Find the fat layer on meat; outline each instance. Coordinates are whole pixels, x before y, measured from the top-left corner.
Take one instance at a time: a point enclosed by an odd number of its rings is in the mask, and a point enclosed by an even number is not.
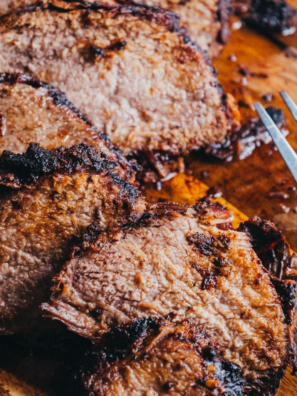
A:
[[[146,215],[137,226],[108,233],[91,226],[83,244],[74,251],[74,255],[55,279],[54,293],[51,302],[42,306],[54,318],[61,320],[72,330],[95,341],[114,327],[139,318],[163,318],[171,314],[173,323],[190,320],[196,325],[203,326],[213,339],[220,344],[223,358],[239,366],[245,376],[256,378],[262,371],[284,367],[288,354],[288,330],[279,298],[267,272],[254,251],[246,234],[233,230],[223,230],[219,223],[228,223],[232,218],[230,212],[216,208],[204,208],[199,205],[190,209],[178,210],[174,207],[164,205],[165,213],[157,215]]]
[[[202,51],[191,42],[184,29],[180,27],[178,18],[174,13],[155,7],[133,6],[126,7],[102,5],[97,3],[81,5],[62,1],[54,1],[49,6],[33,7],[26,11],[13,13],[0,19],[0,71],[11,72],[27,72],[31,75],[51,84],[65,93],[67,97],[100,130],[108,134],[111,140],[127,154],[144,150],[163,150],[175,153],[186,153],[200,146],[222,141],[226,135],[228,126],[226,113],[220,89],[212,67]]]
[[[84,144],[77,146],[52,150],[46,150],[32,143],[25,154],[15,154],[5,151],[0,158],[0,329],[0,334],[9,334],[20,331],[26,331],[31,325],[30,320],[34,325],[39,305],[49,293],[51,279],[58,270],[67,256],[73,238],[81,235],[92,222],[97,221],[102,225],[114,227],[127,222],[135,221],[141,214],[144,206],[133,186],[127,183],[116,171],[117,163],[108,159],[104,153]]]

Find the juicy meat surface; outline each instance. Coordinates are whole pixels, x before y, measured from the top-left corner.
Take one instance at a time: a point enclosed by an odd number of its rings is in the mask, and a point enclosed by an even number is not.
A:
[[[55,281],[54,291],[51,302],[42,306],[54,318],[63,322],[72,330],[96,342],[104,333],[130,321],[142,318],[161,319],[171,314],[173,324],[189,319],[194,325],[202,326],[220,346],[223,359],[239,366],[245,376],[256,379],[266,370],[285,367],[288,356],[288,328],[279,298],[267,272],[262,265],[252,247],[246,234],[223,226],[232,220],[232,213],[217,207],[207,207],[202,203],[190,209],[164,204],[160,214],[146,214],[136,226],[106,232],[91,226],[81,246],[74,249],[72,259],[67,262]]]
[[[181,25],[185,26],[192,40],[200,46],[203,50],[208,51],[210,56],[213,57],[218,56],[224,45],[227,42],[229,37],[228,12],[229,0],[193,0],[176,2],[168,0],[138,0],[134,3],[145,4],[151,6],[160,6],[176,13],[180,19]]]
[[[108,159],[104,153],[84,144],[77,146],[52,150],[46,150],[31,143],[25,154],[15,154],[5,151],[0,158],[0,310],[0,334],[9,334],[30,328],[30,321],[34,324],[39,306],[49,294],[51,280],[69,253],[69,248],[74,237],[81,235],[92,222],[97,221],[102,225],[114,227],[124,223],[134,221],[141,215],[144,205],[133,186],[127,183],[116,171],[117,163]]]
[[[169,320],[158,321],[151,319],[140,319],[125,325],[121,325],[106,335],[96,347],[86,357],[83,371],[83,382],[90,396],[101,395],[107,396],[112,395],[122,396],[126,395],[143,396],[172,395],[197,396],[219,394],[238,396],[251,394],[256,395],[273,395],[279,384],[284,369],[264,371],[255,384],[248,378],[244,378],[242,370],[236,365],[223,359],[219,344],[213,341],[204,329],[187,321],[175,325]]]
[[[48,6],[32,7],[26,11],[16,12],[1,18],[0,31],[0,71],[13,72],[25,72],[51,84],[65,93],[67,97],[100,130],[108,134],[113,143],[123,150],[124,154],[145,150],[163,150],[175,153],[185,153],[204,145],[222,141],[227,133],[228,125],[224,102],[212,67],[202,51],[192,43],[185,30],[180,27],[178,18],[174,13],[155,7],[133,6],[125,7],[104,5],[97,3],[80,4],[61,1],[53,1]]]
[[[122,177],[130,178],[133,174],[130,175],[131,169],[119,151],[112,146],[103,134],[98,132],[80,113],[66,98],[64,94],[56,90],[51,86],[47,84],[28,76],[18,74],[0,73],[0,155],[5,149],[17,153],[24,153],[31,142],[37,143],[47,149],[51,149],[58,148],[62,146],[67,147],[83,143],[93,146],[101,152],[107,155],[109,159],[118,163],[117,170]]]
[[[179,16],[181,25],[187,29],[192,40],[201,48],[209,53],[210,57],[215,57],[219,55],[222,49],[224,44],[226,44],[229,38],[229,24],[228,26],[229,12],[228,8],[230,1],[228,0],[191,0],[181,1],[159,0],[136,0],[132,1],[126,0],[104,0],[103,3],[127,5],[135,4],[151,6],[158,6],[176,13]]]
[[[211,57],[219,55],[221,50],[228,39],[229,35],[228,18],[228,12],[229,0],[193,0],[174,2],[167,0],[159,0],[127,1],[105,0],[100,3],[127,5],[136,4],[152,6],[160,6],[165,9],[175,12],[180,18],[182,25],[186,27],[193,41],[199,45],[203,50],[208,51]],[[0,15],[10,12],[20,7],[38,3],[36,0],[0,0]],[[90,3],[92,3],[96,0],[91,0]]]

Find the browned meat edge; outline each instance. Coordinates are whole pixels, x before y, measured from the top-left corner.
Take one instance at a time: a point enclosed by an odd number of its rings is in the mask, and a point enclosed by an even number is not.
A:
[[[152,7],[144,5],[140,5],[135,3],[131,0],[132,1],[125,1],[125,4],[130,3],[127,7],[133,8],[135,14],[143,16],[148,19],[155,21],[159,24],[163,24],[168,27],[170,31],[178,32],[181,35],[185,37],[184,41],[187,43],[191,42],[197,48],[198,46],[191,41],[185,29],[179,26],[179,17],[175,13],[168,10],[164,10],[160,7]],[[228,22],[229,18],[229,12],[230,0],[218,0],[218,8],[217,12],[216,19],[221,22],[221,28],[218,36],[217,41],[222,44],[226,44],[228,41],[230,35],[230,31]],[[99,2],[94,3],[90,3],[85,0],[79,0],[80,3],[82,3],[82,8],[99,9],[113,8],[111,4],[111,6],[99,4]],[[157,15],[156,11],[160,11],[161,10],[171,14],[171,18],[166,19],[166,23],[164,17]],[[141,13],[137,10],[140,6],[148,9],[147,10],[153,9],[154,16],[151,16],[151,12]],[[62,0],[66,3],[69,3],[69,10],[71,10],[71,2],[78,3],[73,0]],[[121,0],[117,0],[120,5],[122,5]],[[56,9],[58,8],[54,6],[50,6]]]
[[[259,30],[264,33],[282,33],[296,25],[296,17],[297,13],[295,8],[294,8],[284,0],[252,0],[250,8],[247,16],[243,15],[243,20],[249,25]]]
[[[29,186],[36,185],[39,179],[57,172],[65,174],[70,174],[87,170],[99,173],[109,171],[113,179],[114,183],[118,184],[132,201],[136,201],[138,196],[136,189],[122,178],[112,171],[117,165],[117,163],[108,159],[107,155],[103,153],[99,154],[96,149],[85,144],[76,145],[69,148],[61,147],[57,149],[47,150],[34,143],[31,142],[25,154],[15,154],[5,150],[0,158],[0,184],[8,187],[19,188],[23,186]]]
[[[102,377],[109,370],[112,363],[129,358],[133,359],[133,354],[139,351],[148,332],[158,330],[160,325],[160,320],[140,318],[124,325],[120,325],[116,328],[104,334],[100,340],[96,342],[93,349],[86,354],[86,358],[82,370],[84,381],[89,384],[88,377],[99,373]],[[263,372],[263,376],[253,381],[244,377],[240,368],[232,363],[222,360],[218,351],[214,354],[222,366],[220,370],[222,376],[221,380],[228,389],[226,393],[238,396],[256,396],[264,394],[268,396],[274,395],[278,388],[285,371],[286,367],[281,367],[277,370],[268,370]],[[167,216],[171,216],[175,217],[175,213],[185,213],[189,206],[167,202],[153,205],[147,205],[148,210],[138,221],[121,227],[123,229],[129,229],[150,226],[151,220]],[[104,243],[106,237],[111,238],[115,230],[107,231],[100,226],[100,223],[93,223],[87,230],[83,237],[76,243],[71,253],[72,258],[82,251],[98,244]],[[209,209],[217,212],[225,209],[219,204],[214,204],[200,200],[194,207],[198,216],[203,217]],[[290,362],[294,361],[295,353],[293,342],[288,347],[288,357]],[[279,295],[282,301],[284,294],[281,286],[276,285],[276,289]],[[240,227],[240,231],[247,232],[247,230],[243,228],[245,223]],[[91,389],[87,396],[95,396]],[[55,300],[55,291],[50,299]],[[237,390],[232,389],[235,383],[237,387]],[[286,314],[285,304],[282,305]],[[170,317],[164,319],[170,321]]]
[[[218,3],[217,19],[221,22],[221,28],[218,35],[217,40],[220,44],[226,45],[228,41],[230,36],[229,19],[229,14],[230,0],[219,0]]]
[[[82,120],[87,124],[92,127],[93,126],[86,116],[79,111],[66,97],[66,95],[49,84],[41,81],[33,77],[19,73],[0,73],[0,83],[8,83],[12,85],[17,84],[24,84],[32,87],[36,89],[41,88],[46,89],[48,94],[53,100],[54,104],[58,107],[59,106],[64,106],[70,109],[76,116]],[[98,132],[98,136],[101,140],[105,141],[107,148],[116,155],[119,162],[122,167],[127,171],[133,172],[137,170],[137,166],[135,166],[133,162],[127,162],[127,161],[122,154],[121,150],[120,150],[113,145],[110,140],[106,134],[100,131]],[[35,8],[38,4],[34,5]],[[29,6],[29,8],[33,6]]]
[[[44,88],[48,91],[48,95],[53,98],[53,101],[56,106],[65,106],[69,108],[73,112],[81,119],[87,123],[88,125],[92,126],[92,125],[87,118],[87,116],[80,113],[80,111],[68,100],[63,92],[59,91],[55,88],[49,84],[41,81],[33,77],[19,73],[0,73],[0,83],[8,83],[12,85],[19,83],[20,84],[24,84],[32,87],[36,89],[40,88]]]
[[[180,25],[180,19],[174,12],[158,7],[152,7],[145,5],[136,5],[118,6],[98,3],[100,2],[90,3],[85,0],[80,0],[79,2],[72,0],[60,0],[58,6],[51,3],[46,5],[42,2],[31,5],[12,12],[6,15],[0,17],[0,23],[14,14],[19,15],[45,9],[53,10],[62,13],[69,12],[75,10],[102,10],[108,12],[111,18],[120,15],[130,14],[150,21],[166,27],[170,32],[174,32],[180,36],[188,47],[197,50],[203,54],[205,61],[213,74],[214,78],[213,84],[217,89],[222,99],[222,109],[226,114],[230,129],[232,124],[231,114],[226,98],[223,87],[219,85],[216,79],[217,73],[213,66],[207,53],[200,48],[197,44],[192,41],[185,28]],[[218,17],[223,23],[224,27],[228,21],[227,8],[229,0],[219,0],[220,2]],[[63,3],[63,8],[59,5]]]
[[[60,4],[64,3],[63,7],[50,3],[46,6],[43,2],[30,5],[0,17],[0,21],[4,20],[13,14],[18,15],[29,13],[39,10],[45,10],[47,9],[62,13],[66,13],[75,10],[100,10],[107,11],[111,17],[128,14],[142,18],[166,27],[169,31],[174,32],[183,38],[184,42],[190,46],[196,48],[203,52],[194,42],[192,42],[185,28],[180,26],[179,17],[172,11],[162,9],[161,7],[152,7],[145,5],[136,5],[120,6],[108,4],[102,4],[98,2],[90,3],[84,0],[77,1],[71,0],[60,0]],[[209,60],[208,56],[206,60]]]
[[[92,350],[87,352],[83,362],[82,373],[83,381],[87,388],[91,385],[89,379],[98,378],[95,381],[103,384],[109,376],[109,372],[112,368],[113,363],[136,359],[136,355],[141,354],[144,346],[151,337],[156,337],[160,331],[161,326],[166,324],[167,319],[170,324],[170,317],[159,321],[152,318],[146,319],[142,318],[123,325],[121,325],[104,335],[99,344],[94,346]],[[273,370],[266,370],[263,375],[254,381],[244,378],[242,371],[238,366],[230,362],[223,360],[220,355],[219,345],[216,345],[205,331],[201,328],[197,326],[192,326],[191,323],[183,322],[182,326],[186,323],[190,327],[190,331],[185,333],[177,333],[169,336],[185,342],[194,344],[199,354],[202,357],[204,366],[213,365],[217,366],[217,374],[215,377],[220,383],[225,395],[241,396],[246,395],[253,396],[265,394],[267,396],[274,395],[284,374],[285,368],[279,368],[277,371]],[[208,344],[202,348],[199,344],[199,336],[203,338]],[[205,381],[202,380],[196,385],[205,387]],[[97,393],[89,389],[88,395],[93,396]],[[143,359],[148,357],[144,354]]]
[[[297,377],[297,351],[296,340],[293,333],[296,329],[297,315],[297,275],[290,269],[297,270],[297,258],[295,254],[291,254],[290,247],[283,234],[274,224],[269,221],[261,220],[257,216],[245,222],[240,225],[239,230],[246,233],[250,237],[253,248],[264,266],[271,275],[271,280],[279,296],[285,316],[286,322],[289,326],[289,334],[291,346],[291,358],[293,365],[293,374]]]
[[[290,268],[296,263],[297,259],[295,255],[291,255],[289,246],[282,233],[277,229],[273,223],[256,218],[254,218],[240,224],[239,231],[247,233],[251,239],[252,246],[266,269],[270,273],[272,282],[280,299],[285,316],[286,322],[289,326],[289,338],[290,342],[289,351],[290,361],[293,365],[294,369],[293,374],[297,376],[297,348],[292,332],[297,320],[297,281],[285,277],[285,273],[279,277],[279,267],[275,268],[276,264],[282,268]],[[147,205],[148,211],[136,222],[132,224],[127,224],[121,228],[130,229],[150,226],[151,220],[165,216],[171,217],[175,213],[186,213],[188,206],[169,202]],[[86,233],[81,237],[80,241],[73,249],[71,255],[72,258],[82,250],[84,250],[101,242],[97,235],[106,233],[106,230],[102,228],[99,222],[89,226]],[[211,203],[202,199],[194,207],[199,217],[202,216],[209,210],[216,211],[224,210],[224,207],[217,203]],[[222,226],[232,228],[232,224],[225,224]],[[111,230],[107,233],[112,236],[114,230]],[[51,299],[56,297],[54,292]],[[102,235],[103,240],[106,238]]]
[[[153,204],[147,204],[147,212],[142,215],[136,222],[128,224],[121,226],[122,229],[130,229],[130,230],[143,227],[149,227],[151,224],[151,220],[158,218],[166,216],[170,217],[173,213],[180,213],[182,214],[186,212],[188,208],[188,206],[180,204],[168,202],[163,203]],[[95,222],[88,227],[85,234],[77,241],[70,254],[71,259],[81,251],[81,250],[85,250],[91,246],[95,246],[98,241],[98,236],[101,234],[106,233],[111,236],[113,233],[119,230],[107,230],[101,226],[100,222]],[[205,212],[210,206],[206,203],[199,203],[194,206],[194,207],[198,214],[204,214]],[[214,205],[210,207],[217,209],[215,210],[220,210],[220,206]],[[55,293],[52,293],[51,301],[55,299]]]

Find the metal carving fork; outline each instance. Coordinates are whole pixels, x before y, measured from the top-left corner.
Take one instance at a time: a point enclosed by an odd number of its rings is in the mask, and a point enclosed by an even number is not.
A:
[[[297,156],[295,152],[288,142],[264,108],[260,102],[255,103],[255,107],[261,119],[279,151],[287,165],[295,180],[297,183]],[[285,91],[281,91],[280,93],[284,101],[288,107],[294,118],[297,122],[297,106],[291,98]]]

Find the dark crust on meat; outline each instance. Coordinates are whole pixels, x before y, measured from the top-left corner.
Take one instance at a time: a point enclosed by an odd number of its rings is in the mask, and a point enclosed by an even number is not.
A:
[[[217,19],[221,22],[221,26],[220,30],[218,34],[217,41],[221,44],[225,45],[228,41],[230,36],[229,17],[229,12],[230,0],[219,0],[218,2]]]
[[[211,63],[208,54],[200,48],[197,44],[192,41],[185,28],[180,25],[180,19],[174,12],[158,7],[153,7],[145,5],[126,5],[128,6],[102,4],[98,2],[90,3],[86,1],[82,0],[78,2],[74,0],[60,0],[59,3],[66,5],[63,7],[58,6],[51,3],[47,6],[38,3],[20,9],[4,16],[0,17],[0,22],[5,24],[5,20],[14,15],[21,15],[27,13],[31,13],[35,11],[48,9],[63,13],[71,12],[75,10],[98,11],[108,12],[109,18],[115,18],[121,15],[130,15],[144,19],[166,27],[168,31],[176,33],[177,35],[181,37],[186,45],[196,51],[203,53],[205,60],[216,77],[216,73]],[[219,2],[224,3],[229,0],[222,0]],[[224,10],[225,6],[221,5],[221,9]]]
[[[95,222],[88,227],[85,234],[78,240],[69,257],[72,258],[91,247],[95,250],[108,239],[112,238],[121,230],[131,230],[143,227],[149,227],[153,222],[155,220],[159,218],[161,219],[165,217],[170,219],[175,217],[175,214],[184,214],[187,210],[189,206],[169,202],[150,205],[146,204],[147,210],[138,221],[130,224],[124,225],[118,229],[107,230],[101,226],[101,222]],[[50,299],[54,300],[56,297],[55,292]]]
[[[251,26],[257,28],[265,33],[266,31],[271,32],[281,33],[287,29],[295,26],[296,10],[284,0],[253,0],[250,8],[248,16],[244,17],[244,21]]]
[[[106,154],[100,153],[94,148],[85,144],[76,145],[69,148],[61,147],[57,149],[47,150],[34,143],[31,142],[27,150],[24,154],[15,154],[9,151],[4,151],[0,158],[0,185],[9,187],[18,188],[25,186],[30,187],[35,186],[42,177],[47,177],[55,173],[70,174],[87,171],[89,173],[109,173],[115,183],[119,185],[133,200],[137,200],[138,194],[134,187],[112,171],[117,165],[117,163],[109,160]]]
[[[109,375],[112,371],[112,364],[124,362],[128,358],[127,362],[137,359],[137,354],[141,359],[142,352],[146,344],[149,344],[151,339],[157,337],[163,326],[171,325],[169,317],[162,320],[158,320],[151,318],[147,319],[141,318],[119,326],[103,336],[99,343],[95,345],[93,349],[86,354],[83,369],[82,367],[83,378],[86,388],[90,391],[89,396],[95,395],[90,387],[90,378],[97,378],[99,389],[102,387],[102,392],[104,393],[105,376],[109,379]],[[216,366],[216,372],[215,379],[218,380],[225,394],[231,394],[237,396],[246,395],[253,396],[262,395],[273,396],[278,388],[286,368],[281,367],[277,370],[268,370],[263,372],[263,376],[255,380],[250,380],[244,377],[241,369],[236,365],[221,358],[219,346],[215,344],[209,335],[202,328],[185,321],[181,324],[177,325],[177,329],[174,333],[170,333],[166,336],[188,344],[191,347],[200,355],[203,361],[203,366],[206,367],[210,364]],[[196,385],[205,387],[206,378],[202,378]],[[145,354],[142,359],[147,359],[149,354]],[[207,395],[209,390],[205,389]],[[178,330],[179,326],[182,330]],[[202,344],[199,343],[203,340]]]
[[[130,230],[151,226],[154,222],[156,220],[165,218],[174,220],[177,214],[185,214],[189,207],[190,206],[169,202],[153,204],[150,204],[145,205],[147,210],[138,221],[130,224],[124,225],[119,229],[113,230],[107,230],[101,226],[100,222],[95,222],[88,227],[86,232],[77,242],[76,246],[74,246],[70,257],[72,258],[81,252],[86,250],[91,246],[95,249],[100,244],[117,234],[119,230],[132,231]],[[205,215],[208,210],[225,211],[224,207],[218,204],[210,204],[206,202],[198,202],[193,208],[195,209],[197,218],[198,217]]]
[[[291,267],[295,260],[295,256],[290,254],[290,248],[282,232],[278,230],[274,224],[268,221],[262,220],[258,217],[254,217],[240,225],[239,230],[246,233],[250,237],[251,243],[256,253],[264,266],[268,271],[271,276],[272,281],[280,298],[286,319],[286,324],[291,324],[294,318],[297,306],[297,297],[296,299],[297,284],[296,280],[290,279],[290,276],[285,271]]]
[[[155,220],[166,218],[173,221],[177,215],[185,214],[190,206],[169,202],[163,202],[165,203],[149,204],[146,205],[146,212],[136,222],[121,226],[119,229],[106,230],[106,229],[102,227],[100,222],[95,222],[88,227],[85,234],[79,239],[78,239],[76,244],[73,248],[69,258],[73,258],[81,252],[87,250],[90,246],[96,250],[98,246],[102,243],[116,235],[120,230],[131,231],[134,229],[155,225]],[[218,203],[210,203],[201,201],[192,207],[196,212],[195,216],[199,217],[207,214],[209,210],[218,212],[227,210],[223,206]],[[52,295],[52,299],[56,298]]]
[[[5,24],[5,21],[10,19],[11,16],[34,12],[35,11],[48,9],[63,13],[75,10],[97,11],[98,10],[108,13],[109,18],[115,18],[120,15],[125,15],[129,14],[158,24],[166,27],[168,31],[173,32],[180,36],[187,47],[194,52],[199,52],[203,54],[204,59],[213,75],[213,86],[216,87],[221,98],[222,103],[220,108],[225,112],[227,119],[229,128],[231,128],[232,121],[224,90],[218,83],[216,78],[217,74],[213,66],[207,53],[200,48],[197,44],[192,41],[185,28],[181,26],[179,17],[173,12],[169,10],[165,10],[160,7],[152,7],[144,5],[128,5],[126,6],[102,4],[98,2],[92,3],[82,0],[78,3],[73,0],[62,0],[58,2],[65,8],[49,3],[48,7],[43,4],[37,4],[28,6],[4,16],[0,17],[0,23]],[[226,10],[229,0],[220,0],[218,19],[226,21]]]
[[[145,318],[140,318],[133,321],[118,326],[103,335],[99,342],[95,345],[93,357],[96,356],[103,368],[105,362],[109,364],[119,361],[127,357],[132,353],[132,348],[135,353],[143,346],[143,338],[149,334],[158,331],[160,327],[160,323],[156,320],[152,318],[147,319]],[[88,363],[93,363],[89,361]]]
[[[92,380],[104,381],[104,376],[112,369],[112,365],[117,362],[125,364],[125,359],[131,359],[131,354],[140,354],[144,344],[146,337],[150,337],[152,333],[158,332],[160,320],[142,318],[119,326],[104,335],[96,341],[96,346],[93,351],[88,354],[86,358],[86,365],[83,369],[84,382],[88,385],[89,396],[93,396],[97,393],[92,388],[90,376],[94,376]],[[239,388],[234,392],[229,393],[238,396],[245,395],[256,396],[264,394],[268,396],[273,396],[278,388],[286,368],[286,364],[278,369],[265,371],[261,377],[255,380],[251,380],[244,378],[240,368],[228,362],[223,362],[220,356],[218,347],[218,351],[213,351],[218,357],[219,361],[223,368],[223,376],[221,380],[224,386],[230,386],[230,392],[235,383]],[[136,223],[121,227],[122,230],[127,229],[132,230],[138,227],[143,227],[151,225],[153,221],[165,216],[169,219],[185,213],[189,206],[170,203],[161,203],[154,205],[148,205],[148,212]],[[91,247],[94,251],[108,240],[112,240],[114,235],[116,241],[119,229],[107,231],[101,228],[99,223],[94,223],[83,237],[82,244],[78,243],[72,252],[72,257]],[[224,210],[224,208],[218,205],[213,206],[206,202],[200,202],[194,206],[197,217],[202,216],[211,208],[217,211]],[[228,240],[222,242],[225,248],[228,248]],[[100,315],[100,311],[93,311],[94,317]],[[54,300],[56,296],[55,289],[51,299]],[[291,352],[290,346],[288,344],[288,357]],[[170,317],[165,318],[165,320],[171,321]],[[199,386],[205,386],[202,382]]]
[[[253,396],[262,396],[260,395],[274,396],[278,389],[281,381],[284,375],[286,368],[282,367],[274,371],[273,369],[263,372],[263,376],[253,381],[247,380],[246,391],[245,389],[244,395]]]
[[[288,281],[284,281],[277,279],[272,278],[272,282],[280,298],[285,316],[287,324],[291,324],[294,318],[294,316],[297,306],[297,301],[296,296],[297,286],[295,283]]]
[[[258,145],[267,144],[270,140],[269,135],[262,121],[258,118],[253,118],[239,128],[229,132],[222,143],[208,146],[204,150],[207,155],[222,160],[230,160],[236,156],[240,159],[244,159],[247,151],[251,155],[250,151],[253,144],[254,150]],[[287,128],[284,112],[280,109],[270,105],[266,110],[280,130],[286,130]],[[232,116],[230,112],[230,119]],[[240,152],[238,149],[240,146]]]
[[[292,266],[292,258],[289,245],[286,240],[282,232],[278,230],[274,224],[268,221],[261,220],[258,216],[240,224],[239,230],[249,235],[253,247],[266,269],[274,276],[282,280],[290,278],[285,271]]]
[[[135,3],[132,1],[126,1],[125,4],[130,4],[123,7],[130,8],[130,12],[134,15],[144,17],[149,20],[165,26],[171,31],[177,32],[179,35],[184,36],[185,43],[190,43],[201,50],[197,44],[193,43],[187,33],[186,29],[180,26],[179,21],[179,17],[173,12],[169,10],[164,10],[160,7],[152,7]],[[221,21],[221,28],[217,38],[217,41],[222,44],[226,44],[229,38],[230,32],[228,21],[230,0],[218,0],[218,6],[215,20]],[[98,9],[112,9],[114,6],[103,5],[98,2],[92,3],[83,0],[79,0],[82,4],[81,8]],[[69,4],[75,2],[75,0],[61,0]],[[54,6],[50,6],[51,8],[61,10],[60,8]],[[117,0],[120,5],[124,4],[119,0]],[[145,7],[147,11],[140,10]],[[70,5],[70,10],[73,9]],[[78,5],[76,9],[80,6]]]
[[[296,255],[291,255],[290,248],[282,232],[278,230],[274,224],[268,221],[262,220],[257,216],[245,222],[240,225],[239,230],[246,233],[250,238],[253,247],[260,260],[269,273],[273,284],[280,299],[285,317],[286,322],[289,326],[290,351],[289,351],[291,362],[293,365],[293,374],[297,376],[297,350],[294,338],[291,333],[292,327],[296,327],[297,293],[297,281],[296,276],[292,280],[292,276],[285,271],[296,265]]]
[[[88,119],[86,115],[82,114],[66,97],[66,95],[49,84],[41,81],[33,77],[19,73],[0,73],[0,84],[7,83],[11,85],[22,84],[27,85],[36,89],[42,88],[47,90],[48,96],[52,98],[54,104],[58,107],[62,106],[66,107],[80,119],[84,121],[86,124],[92,128],[95,128],[92,124]],[[129,164],[123,156],[120,150],[113,145],[107,135],[102,132],[98,132],[98,138],[105,141],[106,146],[111,152],[115,153],[121,165],[124,169],[129,170],[135,171],[133,163]],[[38,7],[37,3],[34,7]],[[27,7],[29,8],[33,6]]]
[[[92,125],[85,115],[81,114],[79,110],[67,99],[64,93],[58,90],[49,84],[41,81],[33,77],[29,76],[19,73],[0,73],[0,84],[7,83],[11,85],[20,84],[24,84],[32,87],[36,89],[40,88],[44,88],[48,91],[48,95],[52,98],[55,105],[58,106],[63,106],[67,107],[81,119],[86,122],[89,126],[93,126]]]
[[[160,7],[152,7],[144,5],[133,5],[123,6],[103,4],[98,2],[90,3],[83,0],[78,2],[73,0],[61,0],[58,2],[62,5],[64,3],[63,7],[58,6],[51,3],[47,6],[43,4],[34,4],[23,8],[1,17],[0,20],[4,22],[8,18],[13,15],[20,15],[40,10],[42,11],[48,9],[63,13],[70,12],[76,10],[91,10],[95,11],[99,10],[108,12],[109,17],[114,18],[120,15],[130,14],[156,23],[165,26],[169,31],[178,33],[184,40],[188,44],[198,48],[198,46],[192,42],[186,31],[187,30],[179,25],[179,17],[174,13],[168,10],[165,10]]]

